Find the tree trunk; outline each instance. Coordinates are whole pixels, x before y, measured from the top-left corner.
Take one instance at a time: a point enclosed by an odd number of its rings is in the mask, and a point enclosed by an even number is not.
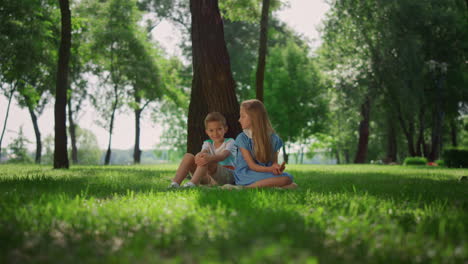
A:
[[[336,149],[335,152],[336,164],[341,164],[340,158],[340,154],[338,149]]]
[[[420,157],[425,156],[424,154],[425,152],[424,132],[425,128],[424,115],[424,106],[422,106],[420,110],[419,117],[419,132],[418,139],[416,145],[416,155]]]
[[[283,159],[287,164],[289,160],[289,155],[286,150],[285,144],[284,143],[282,147],[283,151]]]
[[[347,149],[344,149],[345,164],[349,164],[350,162],[350,150],[346,148]]]
[[[0,162],[1,160],[2,149],[1,147],[3,139],[7,124],[7,120],[8,120],[11,103],[11,101],[13,97],[16,85],[13,87],[8,98],[8,102],[7,109],[3,126],[2,133],[0,137]]]
[[[438,99],[437,97],[435,104],[435,108],[433,116],[433,123],[431,141],[432,150],[429,155],[429,161],[436,161],[439,157],[442,146],[443,123],[445,114],[442,105],[442,101],[444,101],[443,96],[443,89],[445,74],[441,73],[436,83]]]
[[[361,115],[363,119],[361,121],[359,127],[359,139],[357,152],[355,158],[354,163],[365,163],[366,159],[368,144],[369,135],[370,113],[370,98],[367,96],[364,103],[361,106]]]
[[[108,147],[105,158],[105,165],[109,165],[110,164],[111,152],[111,146],[113,130],[115,115],[118,103],[118,97],[117,93],[118,89],[116,84],[114,87],[115,94],[114,103],[112,107],[112,111],[111,116],[109,130],[109,136]]]
[[[134,164],[139,164],[141,160],[140,140],[140,125],[141,109],[136,109],[134,110],[135,116],[135,138],[134,153],[133,158],[134,156]]]
[[[224,35],[223,22],[220,15],[217,0],[207,0],[203,1],[195,0],[190,0],[190,9],[192,16],[191,33],[192,45],[193,75],[191,97],[189,108],[188,123],[188,130],[187,151],[194,154],[200,151],[203,140],[206,136],[203,121],[205,117],[209,112],[216,111],[221,112],[226,118],[229,129],[225,137],[235,138],[241,130],[238,120],[239,114],[239,105],[235,93],[235,84],[232,75],[229,57],[224,39]]]
[[[412,123],[412,121],[408,122],[410,123],[409,128],[406,125],[405,121],[402,116],[401,111],[398,111],[398,117],[400,125],[407,140],[408,151],[409,155],[413,157],[417,155],[416,154],[414,147],[413,135],[414,133],[414,126]]]
[[[388,129],[387,148],[387,154],[386,163],[390,163],[398,161],[397,160],[397,141],[395,125],[392,118],[389,118],[388,123]]]
[[[36,114],[34,113],[34,109],[30,108],[32,107],[28,105],[28,110],[30,114],[33,125],[34,130],[35,134],[36,142],[36,147],[35,162],[36,164],[40,164],[41,162],[42,151],[42,147],[41,136],[39,128]]]
[[[262,8],[262,12],[260,26],[260,39],[259,43],[258,62],[256,76],[256,98],[263,102],[264,96],[264,76],[266,60],[267,45],[268,23],[269,10],[270,0],[263,0]]]
[[[54,149],[54,168],[69,168],[69,164],[67,150],[66,117],[67,88],[68,82],[69,65],[71,42],[71,15],[69,7],[69,0],[59,0],[61,16],[61,41],[59,51],[56,88],[55,117],[55,126]]]
[[[458,146],[457,137],[457,128],[455,120],[452,119],[451,123],[450,121],[451,137],[451,142],[453,147],[457,147]],[[0,141],[1,143],[1,139]]]
[[[72,156],[71,154],[73,164],[78,164],[78,155],[76,141],[76,126],[73,119],[73,113],[71,105],[71,95],[70,98],[68,100],[68,112],[69,130],[71,142],[72,152]]]

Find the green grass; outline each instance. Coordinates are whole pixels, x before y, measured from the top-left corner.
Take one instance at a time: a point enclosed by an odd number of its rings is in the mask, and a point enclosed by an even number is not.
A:
[[[468,175],[468,170],[431,167],[416,167],[356,165],[344,166],[288,166],[300,188],[295,190],[260,189],[256,190],[221,190],[217,188],[200,188],[185,190],[165,190],[176,169],[175,165],[146,166],[74,167],[69,170],[56,170],[41,166],[0,165],[0,263],[468,263],[468,183],[458,181],[459,176]]]

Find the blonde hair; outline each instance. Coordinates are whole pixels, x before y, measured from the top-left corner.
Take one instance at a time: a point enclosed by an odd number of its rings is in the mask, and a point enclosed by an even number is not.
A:
[[[226,119],[225,118],[221,113],[217,112],[211,112],[205,117],[204,124],[206,129],[208,123],[214,121],[221,122],[222,125],[226,127],[227,125]]]
[[[260,162],[265,163],[269,162],[274,160],[274,151],[272,145],[271,139],[271,135],[274,131],[268,117],[268,114],[264,105],[262,102],[256,99],[247,100],[241,103],[241,107],[247,114],[251,120],[251,124],[252,138],[254,143],[253,146],[254,158]]]

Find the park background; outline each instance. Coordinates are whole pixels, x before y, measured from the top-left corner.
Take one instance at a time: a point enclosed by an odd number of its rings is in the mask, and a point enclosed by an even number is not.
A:
[[[270,12],[265,88],[266,104],[270,111],[275,128],[287,143],[286,153],[291,153],[290,163],[334,164],[338,163],[403,162],[407,156],[424,156],[431,161],[440,159],[444,147],[467,147],[466,73],[464,13],[462,8],[455,12],[451,8],[464,6],[461,1],[439,6],[441,10],[428,8],[432,3],[389,6],[381,15],[371,15],[368,25],[357,19],[380,7],[363,5],[355,14],[347,13],[346,6],[330,8],[330,2],[297,0],[273,3]],[[147,62],[154,71],[140,72],[138,78],[153,78],[153,82],[140,89],[158,92],[144,96],[140,105],[148,103],[141,115],[138,150],[143,149],[141,161],[135,161],[135,121],[135,100],[130,77],[120,87],[112,132],[109,133],[113,100],[98,101],[101,96],[110,96],[112,86],[106,78],[109,74],[104,57],[99,59],[94,50],[100,44],[92,39],[102,33],[92,29],[106,22],[96,20],[96,15],[86,11],[86,6],[93,3],[74,4],[76,59],[70,93],[73,126],[79,135],[78,143],[75,136],[68,138],[69,153],[78,152],[82,158],[73,158],[76,164],[104,164],[107,147],[112,149],[109,164],[177,162],[186,150],[187,113],[191,82],[190,17],[188,5],[161,1],[136,7],[128,22],[133,24],[128,34],[140,34],[140,40],[159,58]],[[51,4],[49,14],[38,14],[38,18],[48,15],[49,19],[41,30],[31,32],[27,43],[19,41],[12,50],[4,49],[6,57],[16,50],[24,55],[25,61],[17,65],[2,64],[4,73],[0,109],[3,133],[0,142],[2,163],[9,159],[18,160],[12,148],[21,127],[24,136],[21,144],[31,158],[39,163],[51,164],[53,151],[53,128],[54,61],[53,39],[46,38],[55,32],[51,25],[57,17]],[[239,101],[255,97],[260,6],[251,1],[242,1],[235,4],[221,2],[226,42]],[[4,35],[14,34],[21,39],[32,29],[18,27],[17,32],[9,30],[6,22]],[[399,18],[414,9],[424,10],[419,17],[408,21]],[[37,62],[42,60],[42,56],[47,56],[48,66]],[[294,119],[284,113],[303,113]],[[51,72],[39,78],[35,71]],[[434,24],[434,32],[425,31]],[[22,9],[20,4],[9,8]],[[21,89],[17,82],[25,82]],[[37,81],[42,87],[33,87]],[[436,32],[439,26],[443,33]],[[285,100],[274,100],[278,96]],[[11,96],[10,111],[8,101]]]
[[[461,0],[335,1],[221,0],[192,1],[152,0],[15,0],[0,3],[0,67],[2,132],[0,142],[0,263],[466,263],[468,258],[467,133],[468,2]],[[288,160],[287,170],[299,186],[296,190],[267,189],[226,190],[215,187],[167,189],[183,152],[197,152],[204,137],[202,120],[208,111],[219,110],[227,116],[231,137],[241,131],[237,121],[240,101],[256,97],[264,101],[275,129],[285,142],[280,158]],[[171,42],[165,44],[157,28],[170,25]],[[294,164],[313,162],[313,157],[331,165]],[[309,39],[305,35],[317,26],[320,33]],[[300,11],[286,15],[289,6],[299,6]],[[69,43],[70,61],[65,63]]]

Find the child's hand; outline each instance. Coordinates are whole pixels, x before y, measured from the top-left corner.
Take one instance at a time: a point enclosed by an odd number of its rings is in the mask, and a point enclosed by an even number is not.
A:
[[[273,163],[271,167],[270,167],[272,171],[271,172],[276,175],[282,174],[281,167],[278,163]]]
[[[285,168],[285,166],[286,162],[284,160],[283,162],[280,166],[280,171],[283,172],[284,172]]]
[[[200,153],[200,155],[196,155],[199,157],[196,157],[195,162],[197,166],[203,166],[210,162],[210,155],[206,153]]]

